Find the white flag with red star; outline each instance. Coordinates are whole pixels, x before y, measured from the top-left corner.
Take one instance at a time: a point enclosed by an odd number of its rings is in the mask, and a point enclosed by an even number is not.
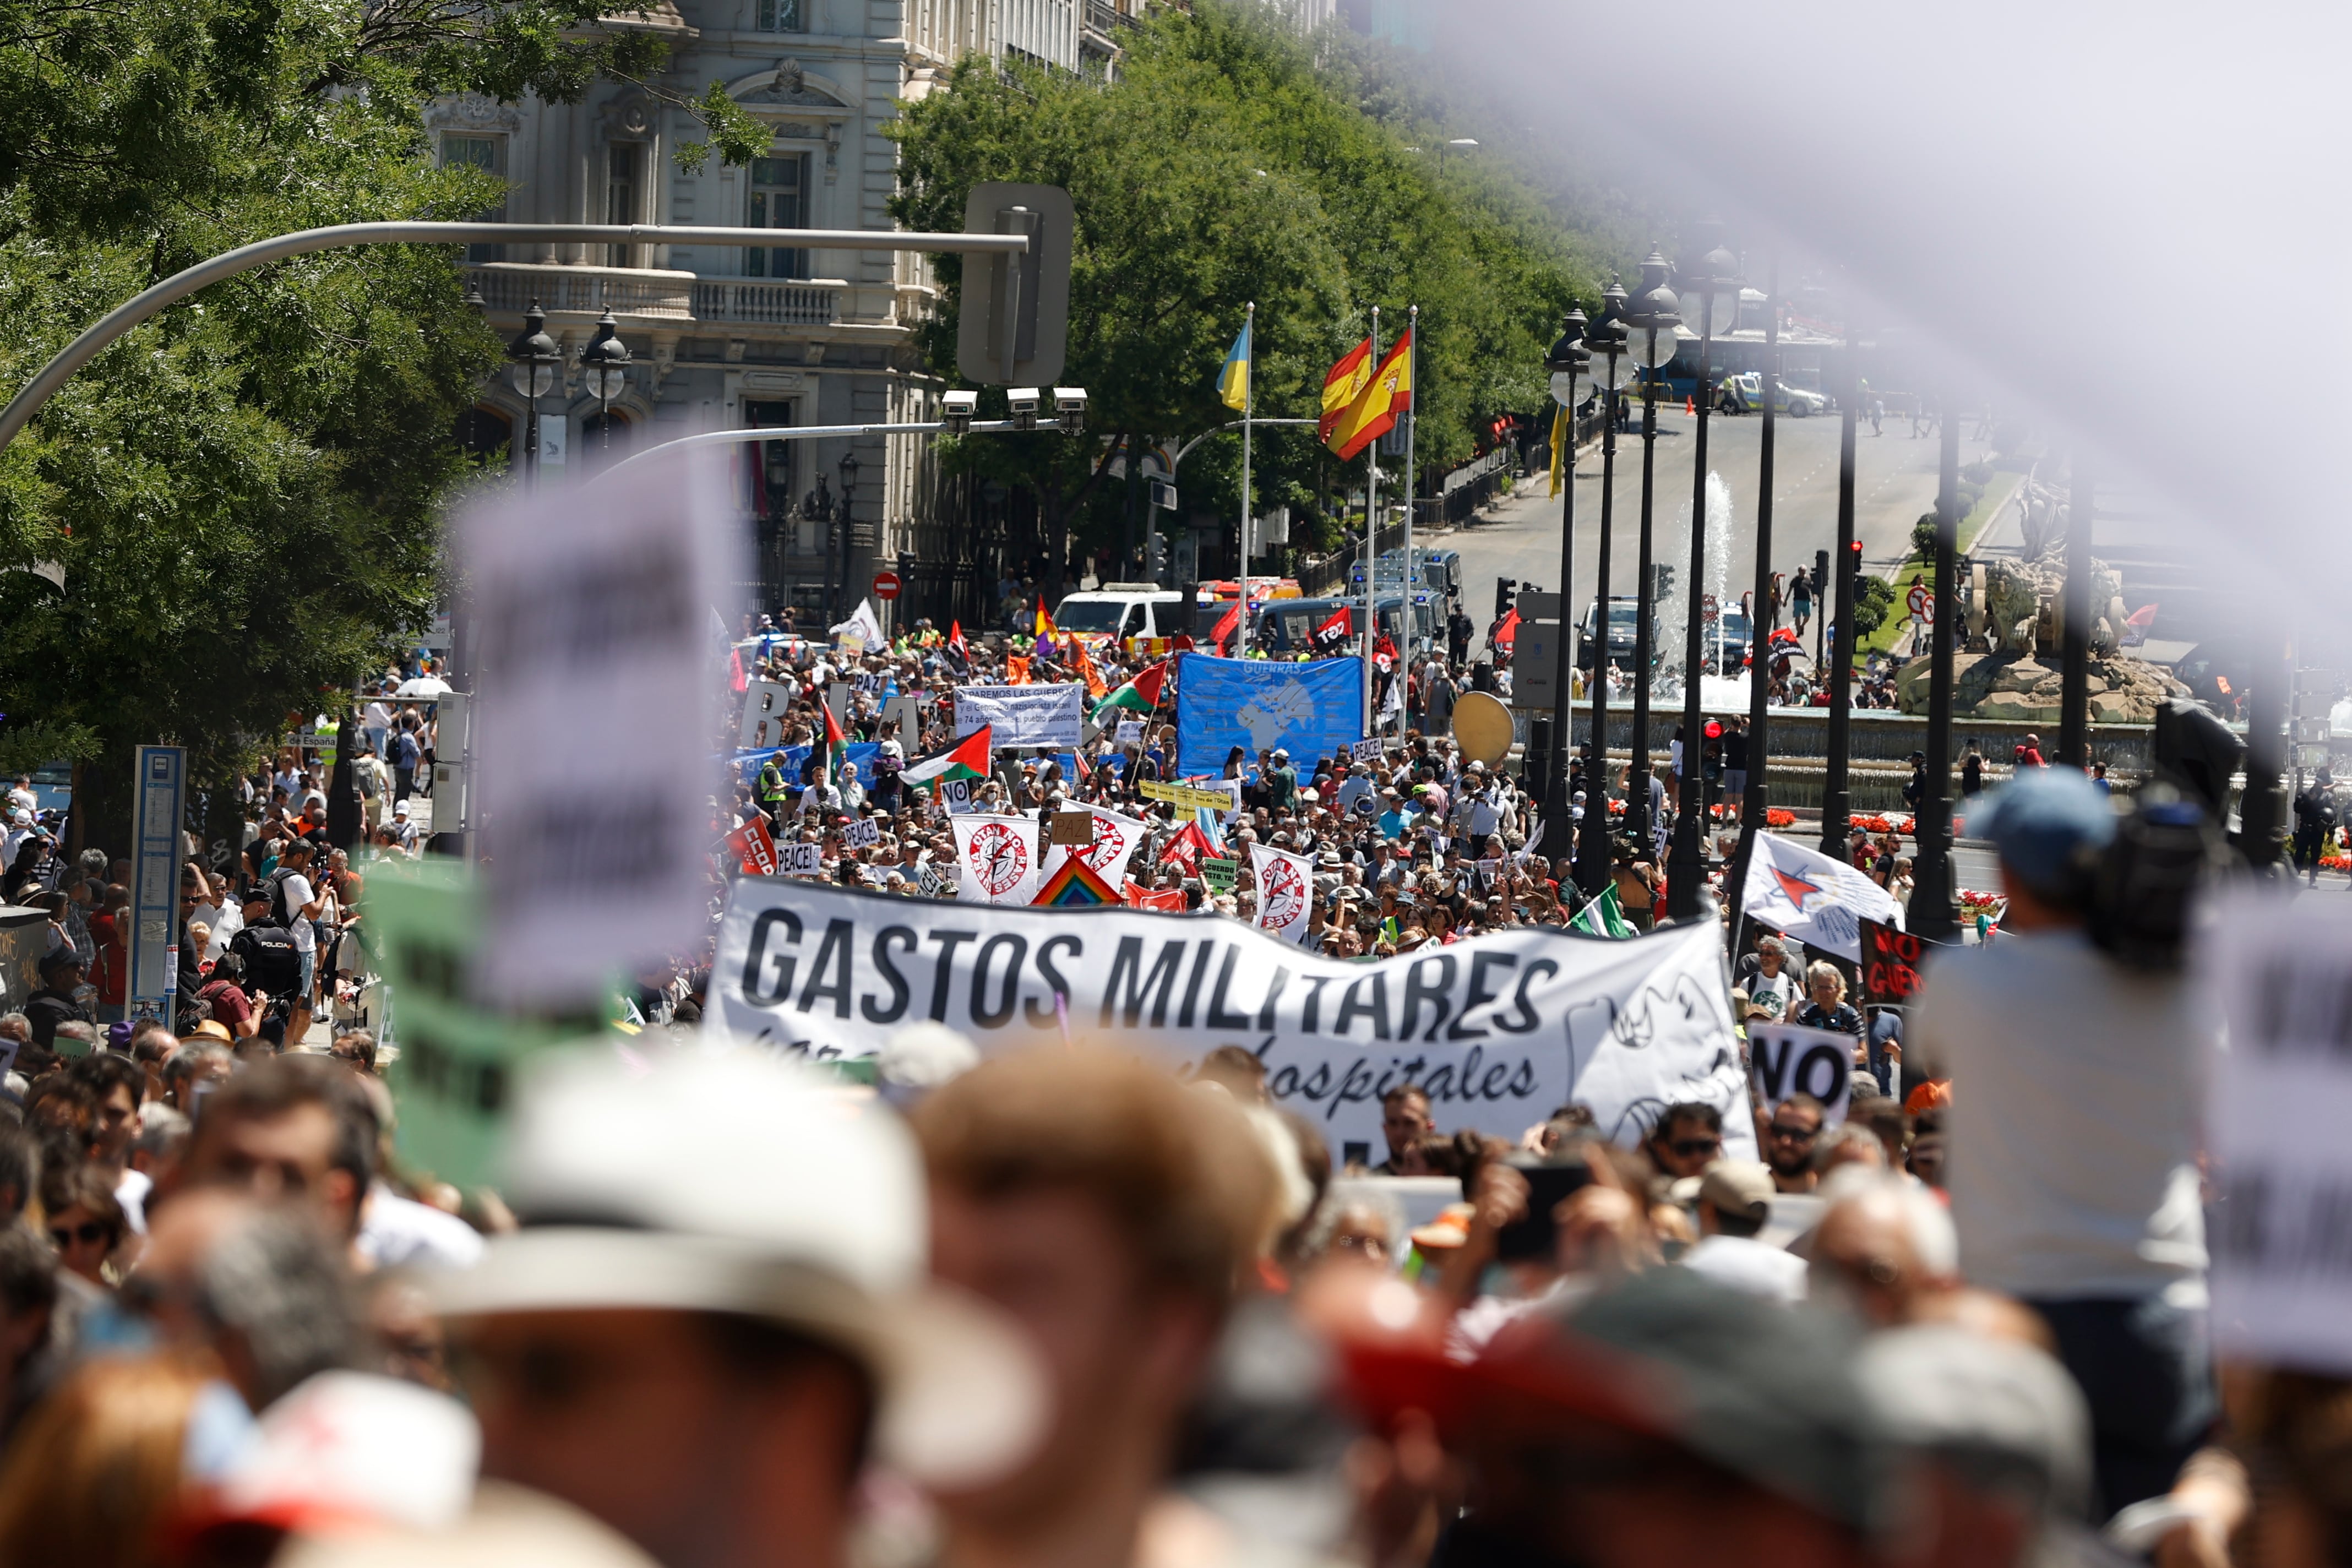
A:
[[[1807,944],[1860,963],[1860,919],[1867,918],[1900,927],[1904,912],[1893,896],[1862,871],[1789,838],[1768,833],[1757,834],[1742,896],[1742,911],[1758,922],[1791,935]]]

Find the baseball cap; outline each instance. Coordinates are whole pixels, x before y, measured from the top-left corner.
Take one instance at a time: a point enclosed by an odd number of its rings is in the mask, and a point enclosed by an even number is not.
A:
[[[2037,894],[2064,899],[2079,888],[2093,860],[2116,837],[2116,818],[2109,798],[2083,774],[2070,768],[2024,769],[2009,784],[1991,795],[1984,807],[1969,816],[1973,835],[1992,841],[2002,864]]]
[[[411,809],[409,801],[404,798],[395,803],[393,808],[394,816],[404,816],[409,814]]]
[[[1708,1169],[1700,1181],[1697,1195],[1699,1200],[1712,1205],[1718,1214],[1759,1221],[1767,1217],[1776,1189],[1770,1169],[1758,1161],[1722,1160]]]
[[[520,1077],[507,1152],[505,1192],[523,1227],[493,1241],[476,1268],[433,1276],[427,1285],[443,1314],[463,1318],[509,1311],[640,1308],[746,1314],[787,1325],[840,1349],[871,1372],[880,1394],[876,1442],[881,1456],[926,1485],[975,1486],[1024,1461],[1045,1426],[1045,1387],[1027,1344],[984,1303],[927,1278],[928,1223],[924,1171],[913,1140],[889,1109],[792,1065],[748,1049],[640,1055],[634,1069],[614,1052],[593,1047],[535,1058]]]

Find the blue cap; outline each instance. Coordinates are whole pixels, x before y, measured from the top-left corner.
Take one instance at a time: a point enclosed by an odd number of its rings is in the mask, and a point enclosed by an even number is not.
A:
[[[1990,796],[1987,805],[1968,818],[1972,836],[1991,841],[2006,871],[2016,875],[2036,894],[2063,898],[2074,890],[2088,859],[2102,851],[2116,835],[2116,816],[2109,799],[2083,773],[2066,767],[2021,768],[2013,781]]]

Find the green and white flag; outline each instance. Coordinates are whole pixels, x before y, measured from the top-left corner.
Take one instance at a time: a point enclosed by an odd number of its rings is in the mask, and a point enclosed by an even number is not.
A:
[[[1569,922],[1570,929],[1605,938],[1632,938],[1639,933],[1624,918],[1615,888],[1612,883],[1597,898],[1590,901]]]

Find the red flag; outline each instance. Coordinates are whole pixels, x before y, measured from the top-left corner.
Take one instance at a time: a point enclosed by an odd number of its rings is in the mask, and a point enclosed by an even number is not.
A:
[[[772,833],[765,819],[756,816],[727,837],[727,843],[738,852],[741,870],[745,875],[772,876],[775,874],[778,861]]]
[[[1313,630],[1313,640],[1319,649],[1328,649],[1346,640],[1352,636],[1352,615],[1350,606],[1341,605]]]
[[[743,667],[740,649],[730,648],[730,681],[732,692],[740,695],[748,689],[748,678]]]
[[[1123,888],[1124,900],[1129,906],[1147,910],[1183,912],[1186,906],[1184,891],[1181,889],[1171,889],[1148,890],[1133,881],[1128,881]]]
[[[1396,658],[1396,648],[1387,634],[1383,633],[1377,637],[1374,647],[1374,660],[1376,667],[1384,671],[1392,668]]]
[[[1199,858],[1205,853],[1213,855],[1214,847],[1202,831],[1197,821],[1189,822],[1171,839],[1160,857],[1162,863],[1174,862],[1188,875],[1197,875]]]
[[[965,639],[961,632],[959,619],[951,622],[951,628],[946,645],[957,657],[960,661],[969,662],[969,653]]]
[[[1490,644],[1496,647],[1509,647],[1515,643],[1516,633],[1520,622],[1519,614],[1515,605],[1507,613],[1496,627],[1490,638]]]

